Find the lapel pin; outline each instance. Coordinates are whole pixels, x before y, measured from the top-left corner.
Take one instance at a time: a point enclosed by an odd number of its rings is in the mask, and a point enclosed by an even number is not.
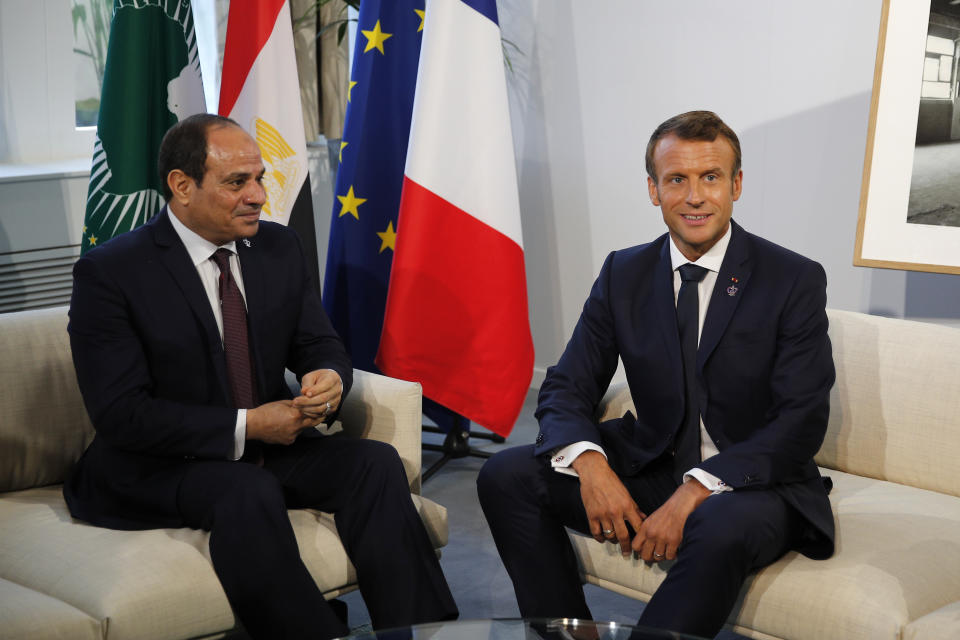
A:
[[[251,243],[249,239],[244,238],[242,241],[244,245],[248,248],[251,247]]]
[[[738,283],[738,279],[735,277],[731,277],[732,284],[726,289],[727,294],[732,297],[736,295],[738,291],[738,288],[735,283]]]

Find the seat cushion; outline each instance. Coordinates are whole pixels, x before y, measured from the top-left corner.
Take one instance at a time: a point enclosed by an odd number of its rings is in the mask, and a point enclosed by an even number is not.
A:
[[[791,552],[747,581],[734,614],[735,630],[750,636],[755,631],[779,638],[816,638],[824,640],[898,640],[907,624],[960,599],[960,499],[944,494],[823,469],[835,481],[831,501],[838,524],[837,553],[826,561],[815,561]],[[614,545],[596,543],[592,538],[571,534],[587,580],[640,599],[648,599],[665,577],[665,568],[658,565],[650,567],[635,559],[623,559]]]
[[[206,635],[235,627],[234,617],[209,560],[208,533],[191,529],[162,529],[142,531],[116,531],[93,526],[71,519],[58,485],[0,495],[0,577],[34,592],[51,601],[51,612],[72,611],[90,618],[98,628],[103,623],[108,638],[180,638]],[[355,588],[355,573],[338,538],[332,516],[308,510],[290,510],[290,516],[305,564],[323,592],[330,597]],[[434,543],[446,543],[446,510],[430,501],[413,496]],[[1,619],[19,624],[20,612],[7,612],[5,605]]]
[[[71,606],[54,598],[0,578],[0,636],[6,640],[46,640],[56,638],[82,640],[88,639],[95,640],[102,638],[100,622]]]
[[[931,613],[911,623],[907,627],[903,636],[903,640],[954,640],[960,637],[960,602],[954,602]]]

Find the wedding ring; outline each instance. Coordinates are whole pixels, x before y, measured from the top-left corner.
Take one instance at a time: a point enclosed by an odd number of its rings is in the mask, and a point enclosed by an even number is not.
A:
[[[612,534],[614,534],[614,530],[612,529],[603,529],[602,532],[605,536],[609,536]]]
[[[662,554],[654,552],[653,555],[654,558],[662,559],[665,556]]]

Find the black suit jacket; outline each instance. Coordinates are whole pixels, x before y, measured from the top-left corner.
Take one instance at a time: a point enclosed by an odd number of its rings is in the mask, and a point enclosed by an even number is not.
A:
[[[178,526],[177,485],[189,459],[226,460],[233,450],[236,410],[232,406],[222,342],[207,295],[186,250],[164,210],[150,222],[87,253],[76,263],[68,329],[80,389],[97,435],[75,467],[63,490],[72,515],[97,524],[118,528]],[[283,377],[287,367],[299,377],[314,369],[331,368],[341,376],[345,396],[352,383],[352,367],[343,346],[320,304],[297,235],[286,227],[261,220],[258,233],[247,243],[237,241],[248,311],[249,331],[258,397],[263,402],[292,397]]]
[[[720,453],[697,465],[737,490],[771,489],[778,492],[812,524],[800,549],[813,557],[828,557],[833,551],[834,523],[827,495],[830,480],[821,478],[813,459],[825,436],[829,411],[828,394],[835,376],[827,329],[825,272],[818,263],[757,237],[732,222],[732,235],[712,295],[700,339],[696,371],[705,426]],[[618,474],[633,475],[671,449],[684,415],[684,385],[668,234],[652,242],[609,254],[559,364],[549,369],[540,393],[537,414],[541,429],[536,448],[538,455],[578,441],[592,441],[611,451],[610,460]],[[600,426],[596,421],[597,407],[617,366],[618,355],[622,360],[637,414]]]

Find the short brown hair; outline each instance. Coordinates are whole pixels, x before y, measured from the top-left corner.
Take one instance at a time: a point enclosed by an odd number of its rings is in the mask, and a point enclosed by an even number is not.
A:
[[[653,157],[656,145],[662,139],[670,135],[674,135],[683,140],[694,140],[712,142],[719,136],[725,137],[731,145],[734,151],[733,176],[740,172],[742,156],[740,144],[736,133],[713,112],[704,110],[698,110],[679,114],[665,121],[656,128],[651,136],[646,149],[646,169],[649,176],[656,182],[657,178]]]

